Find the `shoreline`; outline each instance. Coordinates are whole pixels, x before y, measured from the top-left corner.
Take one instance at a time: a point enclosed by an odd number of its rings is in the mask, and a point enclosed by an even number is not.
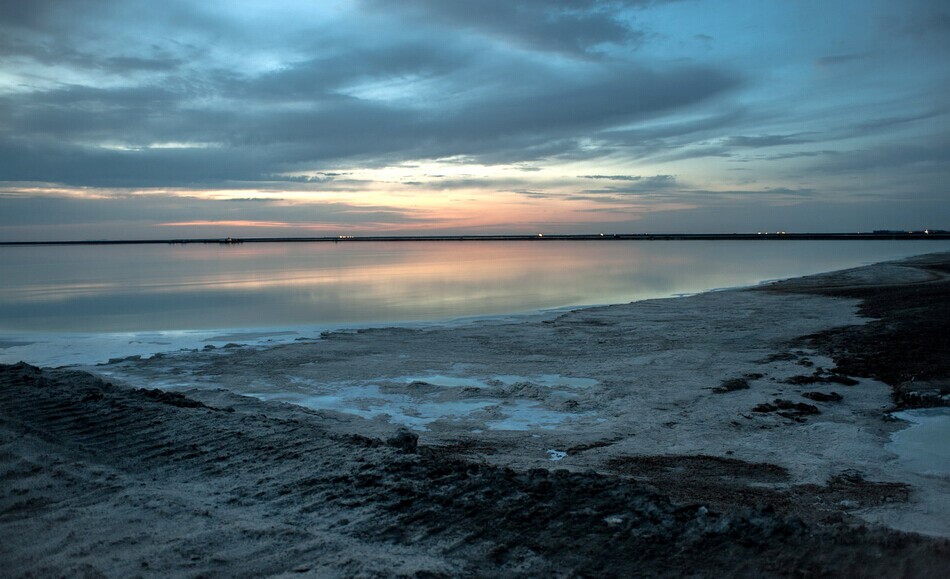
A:
[[[831,356],[841,371],[847,374],[882,380],[894,389],[895,401],[899,409],[950,406],[950,346],[950,259],[945,252],[918,256],[878,264],[879,268],[911,268],[926,275],[911,283],[900,283],[893,280],[862,280],[862,267],[802,278],[780,281],[761,288],[766,291],[824,295],[838,298],[862,300],[858,312],[870,321],[865,325],[828,330],[800,338],[799,343],[815,348]]]
[[[436,327],[450,328],[475,323],[491,324],[495,323],[536,321],[580,310],[616,306],[656,299],[682,298],[708,293],[751,289],[770,284],[838,271],[830,270],[795,275],[791,277],[769,277],[750,282],[639,298],[631,302],[580,303],[509,312],[476,314],[444,318],[382,321],[378,320],[344,321],[328,324],[318,324],[206,327],[138,330],[134,329],[79,332],[72,330],[43,330],[37,331],[15,330],[0,331],[0,364],[12,364],[22,361],[42,367],[82,367],[112,363],[120,359],[139,356],[145,359],[155,354],[172,355],[188,350],[197,351],[211,345],[215,348],[236,347],[268,348],[287,344],[297,340],[317,340],[326,333],[384,328],[422,329]],[[872,260],[853,267],[874,265]]]
[[[876,524],[947,536],[949,477],[915,475],[885,446],[903,424],[886,418],[901,402],[872,365],[853,375],[853,354],[842,347],[903,331],[896,318],[918,315],[935,319],[935,331],[950,322],[942,316],[875,305],[874,295],[890,295],[903,305],[918,298],[939,309],[946,300],[948,253],[787,280],[751,288],[574,310],[545,319],[473,323],[457,327],[385,328],[331,332],[318,341],[214,352],[184,352],[87,368],[103,379],[81,372],[5,365],[0,373],[0,463],[11,490],[0,502],[0,556],[16,574],[91,571],[112,575],[221,573],[412,574],[456,575],[564,573],[770,575],[809,573],[939,576],[950,562],[950,542],[887,529]],[[937,374],[907,392],[942,391]],[[879,306],[880,324],[863,315]],[[918,355],[927,344],[909,344]],[[103,528],[79,537],[77,530]]]

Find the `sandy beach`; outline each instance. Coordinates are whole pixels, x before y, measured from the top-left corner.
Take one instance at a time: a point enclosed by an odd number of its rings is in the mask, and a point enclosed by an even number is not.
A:
[[[950,254],[942,253],[736,290],[583,309],[555,315],[415,328],[396,327],[325,333],[268,349],[239,344],[121,360],[98,366],[42,370],[25,364],[0,367],[0,563],[11,576],[388,576],[651,575],[748,576],[752,575],[945,576],[950,564],[950,476],[941,458],[922,460],[900,441],[917,409],[950,407]]]

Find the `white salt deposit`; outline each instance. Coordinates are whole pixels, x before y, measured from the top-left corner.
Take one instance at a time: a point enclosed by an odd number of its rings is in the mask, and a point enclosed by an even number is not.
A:
[[[553,449],[550,449],[546,451],[549,456],[549,460],[554,461],[559,461],[567,456],[567,452],[557,450]]]
[[[271,331],[211,330],[164,331],[115,333],[21,333],[0,335],[0,363],[15,363],[21,361],[40,366],[49,367],[102,364],[114,359],[136,356],[147,359],[156,354],[188,350],[201,350],[209,346],[219,349],[230,343],[238,343],[243,346],[272,346],[293,341],[301,337],[303,332],[308,336],[320,335],[312,329],[275,329]]]

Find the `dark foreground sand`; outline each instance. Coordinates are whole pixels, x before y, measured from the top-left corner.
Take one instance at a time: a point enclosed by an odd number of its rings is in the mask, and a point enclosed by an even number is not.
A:
[[[433,423],[420,439],[385,422],[254,400],[220,391],[178,394],[109,383],[82,371],[38,369],[24,364],[0,368],[0,564],[5,576],[255,576],[311,574],[321,576],[691,575],[710,576],[946,576],[950,565],[950,541],[867,524],[852,513],[853,505],[912,505],[920,481],[883,480],[869,462],[863,471],[826,464],[837,456],[806,447],[830,433],[843,439],[841,452],[876,458],[874,445],[893,430],[876,399],[862,406],[861,398],[881,395],[871,382],[850,386],[846,375],[880,379],[895,388],[890,408],[943,404],[947,394],[948,254],[903,262],[899,268],[868,268],[780,283],[764,289],[648,305],[652,314],[673,324],[677,315],[702,316],[712,302],[720,313],[733,301],[748,315],[730,314],[734,332],[748,342],[757,315],[749,305],[845,308],[844,320],[863,298],[862,313],[880,320],[827,327],[783,342],[765,341],[771,358],[753,349],[764,376],[751,373],[740,346],[722,367],[744,371],[708,385],[677,386],[676,375],[660,372],[678,397],[702,400],[702,411],[682,402],[671,409],[682,423],[646,424],[625,439],[582,435],[597,424],[546,434],[570,445],[567,459],[534,469],[521,451],[504,449],[521,440],[505,434],[478,436]],[[478,335],[502,342],[506,356],[540,356],[551,344],[539,344],[529,353],[523,335],[536,340],[542,332],[583,331],[584,342],[571,342],[577,366],[601,380],[603,391],[621,387],[603,376],[630,368],[609,366],[594,353],[617,346],[618,323],[640,311],[635,306],[586,310],[546,323],[476,328]],[[393,345],[371,332],[266,352],[237,352],[217,362],[276,376],[275,359],[286,365],[326,355],[329,368],[382,360]],[[399,343],[446,341],[446,333],[393,333]],[[769,450],[740,444],[754,436],[782,450],[773,461],[758,460]],[[640,415],[620,409],[600,429],[626,424]],[[764,374],[781,370],[790,363],[801,372],[770,383]],[[714,441],[699,447],[707,426],[706,438],[734,436],[735,453]],[[585,394],[592,416],[606,413],[595,394]],[[808,366],[823,353],[836,361],[837,369]],[[807,393],[830,394],[843,391],[845,402],[802,397]],[[151,376],[157,368],[138,363],[126,375]],[[361,353],[357,359],[331,357],[334,347]],[[632,403],[632,394],[602,402],[607,407]],[[709,416],[740,405],[715,425]],[[698,356],[697,375],[713,362]],[[759,399],[775,408],[744,408]],[[690,452],[656,452],[657,448],[701,449]]]

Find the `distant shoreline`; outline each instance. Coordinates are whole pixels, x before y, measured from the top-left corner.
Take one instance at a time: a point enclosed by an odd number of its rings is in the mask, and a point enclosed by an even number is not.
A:
[[[227,245],[247,243],[386,242],[449,241],[596,241],[619,240],[630,241],[681,240],[711,241],[722,240],[938,240],[950,240],[950,232],[906,232],[888,231],[865,233],[740,233],[718,234],[562,234],[506,235],[447,235],[425,236],[341,236],[307,237],[186,238],[178,239],[39,241],[0,241],[0,246],[129,245],[180,244],[222,244]]]

